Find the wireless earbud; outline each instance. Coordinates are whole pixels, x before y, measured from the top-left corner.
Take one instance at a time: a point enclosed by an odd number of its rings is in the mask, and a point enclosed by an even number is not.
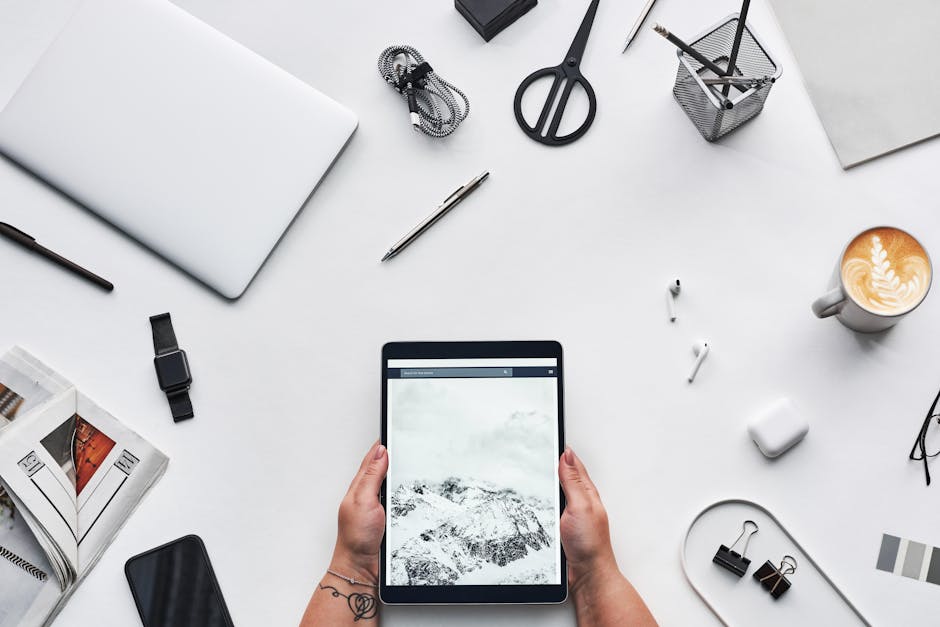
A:
[[[676,306],[675,301],[679,294],[681,287],[680,281],[678,278],[668,284],[667,302],[670,321],[673,322],[677,319]]]
[[[709,344],[705,341],[697,341],[693,346],[693,352],[696,357],[696,360],[690,373],[688,379],[689,383],[693,382],[697,374],[702,363],[708,354],[709,352]]]

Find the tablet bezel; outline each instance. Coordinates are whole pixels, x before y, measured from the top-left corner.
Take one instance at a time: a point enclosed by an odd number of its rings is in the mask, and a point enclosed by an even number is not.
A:
[[[388,445],[387,395],[388,391],[387,363],[389,359],[521,358],[556,357],[558,372],[558,457],[565,449],[564,428],[563,365],[561,344],[555,341],[484,341],[480,342],[393,342],[384,345],[382,350],[381,375],[381,443]],[[383,534],[379,567],[379,597],[384,604],[544,604],[563,603],[567,598],[567,569],[564,549],[560,550],[561,583],[557,585],[429,586],[388,586],[386,579],[386,540]],[[559,511],[563,512],[565,505],[564,495],[559,484]],[[386,481],[382,482],[380,498],[382,503],[386,504]],[[389,451],[391,457],[395,451]]]

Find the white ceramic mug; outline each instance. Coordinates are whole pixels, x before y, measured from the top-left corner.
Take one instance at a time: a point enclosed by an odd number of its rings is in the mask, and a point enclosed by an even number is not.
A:
[[[836,268],[827,293],[815,300],[812,305],[813,313],[820,318],[835,316],[845,326],[858,332],[871,333],[883,331],[893,326],[922,303],[929,291],[932,280],[932,265],[927,251],[919,241],[907,232],[895,227],[880,226],[866,229],[853,237],[843,250],[837,261]],[[843,276],[843,268],[849,248],[861,235],[880,229],[891,229],[904,233],[918,244],[930,270],[926,288],[918,300],[902,311],[897,313],[876,312],[860,304],[845,286]]]

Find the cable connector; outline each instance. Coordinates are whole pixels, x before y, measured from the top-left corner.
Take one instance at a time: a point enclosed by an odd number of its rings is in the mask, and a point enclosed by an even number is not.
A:
[[[420,131],[421,122],[415,89],[412,83],[408,82],[406,86],[405,92],[407,100],[410,118],[411,123],[415,131]]]
[[[410,121],[415,131],[420,131],[421,122],[420,111],[416,96],[417,89],[426,87],[426,76],[432,71],[431,67],[428,63],[423,62],[410,71],[400,64],[396,64],[395,71],[398,78],[396,89],[405,96],[408,105]]]

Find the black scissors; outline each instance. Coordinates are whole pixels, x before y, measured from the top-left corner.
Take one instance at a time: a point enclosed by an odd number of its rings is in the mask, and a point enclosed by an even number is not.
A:
[[[590,128],[596,113],[596,98],[592,87],[580,70],[580,62],[586,46],[600,0],[592,0],[579,29],[563,62],[559,66],[545,68],[535,71],[522,81],[515,95],[514,108],[516,119],[525,134],[530,138],[541,143],[552,146],[565,145],[578,139]],[[571,91],[575,84],[579,84],[585,91],[588,97],[589,108],[587,117],[578,129],[566,135],[558,136],[557,132],[563,116]],[[538,79],[550,76],[554,78],[550,92],[535,126],[529,126],[523,115],[521,105],[524,92]],[[542,133],[562,82],[566,84],[546,133]]]

